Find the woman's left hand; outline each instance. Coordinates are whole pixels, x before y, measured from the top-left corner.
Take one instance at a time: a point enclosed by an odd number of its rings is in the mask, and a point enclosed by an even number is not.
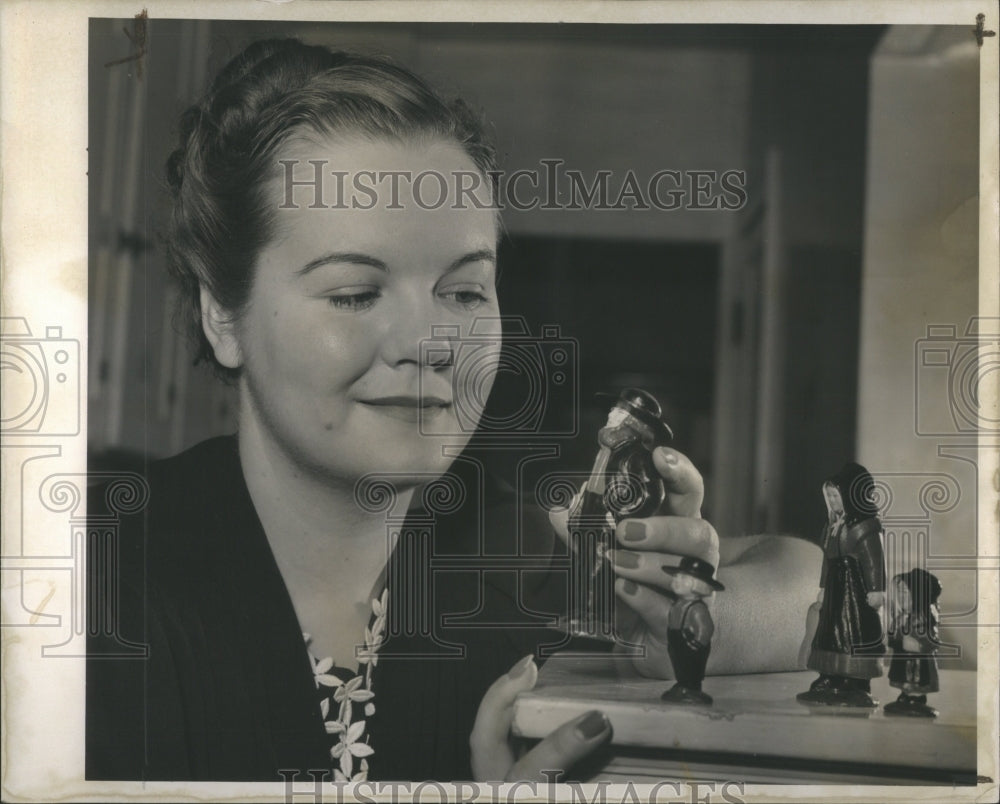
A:
[[[676,566],[683,556],[698,558],[717,568],[719,564],[719,538],[713,526],[701,517],[704,488],[702,477],[690,460],[679,451],[666,447],[657,447],[652,454],[654,465],[664,480],[667,495],[657,515],[641,519],[623,520],[616,528],[617,546],[612,555],[616,575],[615,593],[626,606],[616,606],[618,640],[645,646],[645,657],[634,661],[637,672],[650,677],[669,678],[673,675],[667,649],[667,621],[672,601],[668,594],[673,591],[674,577],[663,572],[663,566]],[[550,520],[561,538],[568,541],[568,510],[560,510],[550,513]]]
[[[516,738],[511,733],[514,701],[518,694],[532,689],[537,679],[538,670],[531,656],[527,656],[491,685],[482,699],[470,737],[471,763],[474,779],[479,782],[529,780],[553,782],[552,773],[568,771],[575,763],[605,743],[611,736],[611,724],[602,713],[596,710],[585,713],[560,726],[525,753],[519,752]]]

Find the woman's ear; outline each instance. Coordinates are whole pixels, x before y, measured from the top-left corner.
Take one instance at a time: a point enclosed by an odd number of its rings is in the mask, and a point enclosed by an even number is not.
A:
[[[217,301],[204,284],[200,286],[200,302],[202,329],[212,348],[216,359],[225,368],[238,369],[242,364],[242,356],[234,320]]]

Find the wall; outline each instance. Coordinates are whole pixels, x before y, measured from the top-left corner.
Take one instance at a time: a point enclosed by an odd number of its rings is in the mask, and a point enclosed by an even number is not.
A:
[[[762,478],[773,513],[756,525],[816,538],[826,512],[819,490],[821,482],[853,456],[856,411],[858,335],[869,62],[871,51],[885,30],[882,26],[824,27],[785,36],[756,53],[749,132],[754,163],[770,150],[781,157],[776,201],[780,202],[779,249],[785,299],[775,369],[779,379],[769,405],[778,406],[783,438],[764,447],[777,453],[770,463],[774,475]]]
[[[975,367],[962,359],[975,347],[975,338],[962,339],[977,308],[979,65],[976,43],[965,28],[893,28],[873,57],[862,289],[857,456],[876,476],[882,476],[893,497],[885,518],[890,573],[925,560],[943,583],[944,637],[969,648],[973,642],[974,609],[979,590],[977,574],[969,569],[977,544],[977,492],[975,434],[961,417],[975,391],[975,376],[961,370]],[[924,343],[930,327],[945,327],[932,353]]]
[[[461,96],[489,117],[506,171],[536,167],[549,156],[592,176],[598,169],[647,177],[659,169],[746,169],[752,203],[764,197],[763,154],[779,151],[783,167],[780,184],[782,244],[766,243],[768,251],[784,250],[789,294],[774,358],[784,438],[764,446],[774,452],[770,465],[783,467],[775,516],[764,523],[735,503],[733,490],[713,481],[727,463],[748,497],[776,484],[773,476],[743,473],[739,444],[720,435],[718,422],[733,420],[739,430],[757,433],[759,421],[743,422],[748,406],[739,392],[712,422],[707,415],[676,422],[697,443],[716,442],[716,450],[694,448],[709,485],[705,512],[728,517],[725,533],[771,527],[804,534],[814,533],[823,511],[816,484],[850,454],[854,439],[855,373],[868,54],[881,27],[702,26],[338,25],[161,21],[149,23],[150,47],[143,82],[127,82],[131,92],[143,91],[139,133],[118,121],[123,136],[140,137],[134,206],[144,214],[128,221],[118,200],[102,213],[97,182],[92,187],[92,248],[118,249],[120,228],[141,239],[146,249],[121,255],[115,281],[102,288],[97,254],[92,275],[92,315],[91,444],[94,452],[114,447],[158,455],[171,454],[213,433],[232,430],[232,399],[200,369],[192,369],[183,341],[173,332],[159,234],[167,213],[161,168],[175,141],[178,115],[197,95],[204,81],[255,37],[292,35],[342,48],[387,54],[416,69],[447,94]],[[535,211],[505,214],[506,228],[516,237],[574,240],[585,249],[614,241],[655,252],[666,245],[724,250],[740,215],[702,211]],[[649,349],[670,358],[668,393],[678,397],[696,385],[717,396],[726,378],[711,376],[730,311],[722,307],[693,321],[696,305],[683,302],[688,264],[663,258],[661,275],[652,277],[658,257],[647,257],[653,267],[642,281],[643,302],[660,307],[660,316],[642,315]],[[94,22],[91,86],[95,97],[91,142],[104,143],[106,61],[121,55],[124,41],[119,22]],[[551,269],[540,320],[567,322],[573,280],[585,281],[572,262]],[[91,148],[91,176],[104,178],[124,160]],[[509,304],[508,310],[535,309],[523,296]],[[611,317],[635,322],[635,311],[614,310]],[[818,361],[828,335],[838,346]],[[520,266],[505,265],[508,286]],[[718,286],[711,267],[702,287]]]
[[[659,169],[728,169],[745,165],[751,60],[744,43],[720,42],[694,27],[630,26],[329,25],[155,20],[149,24],[149,46],[142,82],[102,66],[128,49],[118,21],[97,19],[92,23],[90,81],[93,96],[90,133],[91,217],[91,309],[90,443],[93,454],[114,449],[157,456],[172,454],[212,434],[233,430],[233,397],[201,367],[192,367],[184,338],[175,331],[161,236],[169,209],[163,185],[163,164],[175,144],[178,116],[201,92],[206,80],[254,38],[288,35],[341,48],[388,55],[425,76],[446,95],[461,97],[485,114],[495,133],[503,170],[541,169],[540,159],[552,157],[582,171],[589,184],[597,170],[611,170],[617,180],[632,169],[644,184]],[[696,211],[535,211],[507,211],[504,224],[513,235],[640,241],[650,243],[717,243],[726,235],[733,216]],[[710,315],[687,336],[710,345],[716,333]],[[112,96],[116,76],[125,96]],[[664,266],[663,283],[670,286],[669,266]]]

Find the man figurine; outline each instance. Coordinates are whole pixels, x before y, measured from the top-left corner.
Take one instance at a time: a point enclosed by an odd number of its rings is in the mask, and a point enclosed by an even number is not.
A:
[[[671,589],[677,598],[672,604],[668,616],[667,637],[668,651],[677,683],[661,696],[664,702],[679,704],[697,704],[712,705],[713,699],[701,689],[709,654],[714,625],[704,598],[709,597],[717,590],[724,591],[724,586],[714,579],[714,566],[697,558],[683,557],[678,567],[662,567],[663,571],[672,577]]]
[[[615,525],[625,519],[651,516],[659,509],[666,496],[663,480],[652,461],[652,450],[673,440],[673,433],[662,418],[662,409],[656,398],[642,389],[626,388],[619,394],[603,428],[598,433],[599,450],[586,485],[570,508],[568,522],[574,559],[571,598],[570,632],[577,635],[607,640],[614,639],[614,573],[609,566],[608,553],[613,544]]]
[[[877,705],[871,696],[870,679],[882,674],[880,662],[885,651],[879,609],[884,604],[885,578],[882,527],[875,502],[873,477],[864,467],[856,463],[847,463],[838,474],[824,482],[823,491],[828,511],[828,520],[823,533],[822,545],[824,557],[820,583],[818,622],[806,666],[820,674],[808,690],[797,695],[797,701],[809,705],[870,709]]]

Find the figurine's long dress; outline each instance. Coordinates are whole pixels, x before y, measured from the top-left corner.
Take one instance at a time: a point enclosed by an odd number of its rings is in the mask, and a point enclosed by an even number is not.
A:
[[[939,676],[935,652],[938,646],[938,631],[936,614],[932,606],[929,617],[921,614],[904,614],[895,620],[890,630],[889,645],[893,651],[888,676],[891,685],[910,694],[925,694],[939,691]],[[912,636],[918,640],[920,647],[920,653],[911,653],[904,650],[902,644],[903,636]]]
[[[818,625],[808,663],[809,668],[822,674],[864,679],[882,675],[879,658],[884,653],[881,622],[876,610],[867,604],[867,592],[885,591],[885,574],[879,522],[873,518],[851,523],[828,524],[824,532],[824,564],[820,585],[825,591]]]

